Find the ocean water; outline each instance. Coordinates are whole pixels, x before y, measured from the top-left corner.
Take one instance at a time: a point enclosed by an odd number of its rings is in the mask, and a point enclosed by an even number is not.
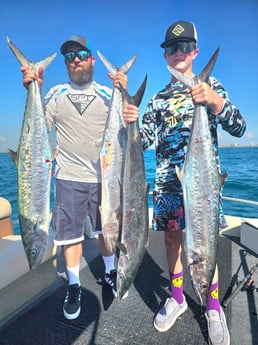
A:
[[[228,175],[223,188],[223,196],[231,198],[240,199],[251,201],[258,202],[258,176],[257,172],[258,162],[258,147],[228,147],[219,149],[221,168],[222,173],[227,172]],[[225,214],[247,218],[258,218],[258,205],[252,205],[244,203],[223,200],[223,209]],[[155,170],[155,152],[150,150],[144,152],[145,164],[147,181],[150,185],[151,192],[153,189],[153,181]],[[149,199],[149,204],[152,205],[152,198],[150,194]]]
[[[258,157],[258,147],[233,147],[231,148],[220,148],[221,168],[222,172],[227,171],[228,176],[223,189],[223,196],[233,198],[253,201],[258,203],[258,181],[257,177]],[[0,153],[0,196],[8,199],[12,207],[12,217],[15,233],[19,233],[17,194],[17,175],[16,168],[10,157],[7,153]],[[258,218],[258,206],[249,204],[224,200],[223,205],[224,213],[228,215],[238,216],[246,218]],[[152,149],[144,152],[145,165],[147,181],[150,185],[150,192],[153,190],[153,181],[155,173],[155,153]],[[52,182],[51,195],[51,208],[54,202],[53,184]],[[148,206],[152,207],[152,197],[150,193]]]

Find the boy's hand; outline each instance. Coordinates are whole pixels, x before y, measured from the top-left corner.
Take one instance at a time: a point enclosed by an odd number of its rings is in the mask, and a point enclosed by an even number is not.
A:
[[[207,83],[203,82],[193,85],[190,92],[192,96],[193,102],[196,104],[204,104],[208,106],[212,111],[215,115],[221,112],[223,108],[224,104],[224,99],[213,90]]]

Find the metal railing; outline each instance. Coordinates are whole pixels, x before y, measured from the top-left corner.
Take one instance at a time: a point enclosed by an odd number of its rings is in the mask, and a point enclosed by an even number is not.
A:
[[[225,200],[236,202],[250,204],[250,205],[254,205],[258,206],[258,202],[249,200],[235,198],[223,196],[222,195],[222,199]]]
[[[250,205],[254,205],[258,206],[258,202],[257,201],[253,201],[249,200],[236,198],[224,196],[222,196],[223,201],[224,200],[236,202],[250,204]],[[152,193],[154,192],[149,192],[150,195],[154,194]]]

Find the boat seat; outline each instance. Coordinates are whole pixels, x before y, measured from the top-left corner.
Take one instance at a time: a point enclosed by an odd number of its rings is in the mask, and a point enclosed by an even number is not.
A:
[[[11,216],[12,214],[12,210],[10,202],[6,199],[2,197],[0,197],[0,238],[8,235],[12,235],[14,233],[13,228]]]
[[[32,307],[42,296],[56,288],[62,284],[56,273],[56,246],[54,246],[53,238],[53,234],[50,234],[43,259],[41,264],[36,271],[30,271],[20,235],[11,235],[0,238],[0,299],[1,303],[0,312],[0,327],[12,320],[28,308]]]
[[[18,279],[26,273],[30,272],[22,241],[21,236],[19,235],[11,235],[0,238],[0,290],[11,283]],[[48,244],[47,244],[45,252],[42,263],[53,257],[55,248],[53,244],[53,238],[49,237]],[[37,274],[35,271],[35,278]]]

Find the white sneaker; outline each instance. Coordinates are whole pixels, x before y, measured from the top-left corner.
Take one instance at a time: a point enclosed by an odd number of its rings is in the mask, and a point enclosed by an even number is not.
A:
[[[208,325],[208,335],[209,345],[230,345],[230,337],[228,329],[225,315],[221,307],[221,311],[220,313],[215,310],[210,310],[205,313]]]
[[[175,299],[171,297],[167,299],[164,305],[154,319],[154,326],[158,331],[163,332],[164,332],[171,328],[179,316],[183,314],[186,310],[187,310],[188,306],[184,296],[183,304],[178,304]]]

